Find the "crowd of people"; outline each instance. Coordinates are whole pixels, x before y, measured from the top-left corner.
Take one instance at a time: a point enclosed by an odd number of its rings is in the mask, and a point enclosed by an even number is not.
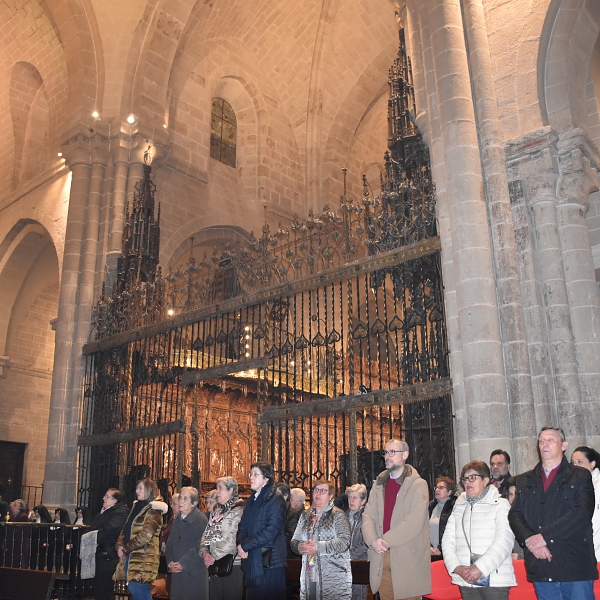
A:
[[[151,586],[157,578],[161,553],[166,559],[170,597],[174,600],[273,600],[298,597],[302,600],[367,600],[367,585],[353,583],[351,560],[368,560],[370,589],[382,600],[415,600],[431,592],[431,562],[442,560],[464,600],[505,600],[516,581],[513,560],[524,558],[527,577],[533,584],[539,600],[594,600],[593,581],[598,578],[597,562],[600,558],[600,454],[585,445],[573,450],[570,462],[566,459],[567,442],[560,428],[543,427],[537,440],[541,460],[534,469],[513,478],[510,472],[510,455],[502,449],[493,451],[488,462],[474,460],[462,466],[459,481],[463,491],[459,495],[455,481],[445,476],[437,477],[431,502],[427,483],[408,462],[409,448],[404,440],[390,439],[382,452],[386,468],[376,479],[369,494],[364,484],[351,485],[336,499],[334,482],[322,478],[313,485],[310,504],[304,490],[275,482],[273,465],[255,461],[249,474],[251,495],[245,502],[239,497],[237,480],[229,475],[216,480],[216,489],[205,495],[206,512],[200,512],[198,489],[185,486],[170,498],[172,515],[163,528],[168,509],[154,481],[146,478],[137,482],[135,503],[129,510],[120,491],[111,487],[104,496],[102,510],[90,523],[94,543],[94,592],[96,600],[113,600],[115,583],[123,583],[134,600],[151,600]],[[37,523],[69,523],[68,511],[56,509],[53,520],[45,505],[37,505],[33,516]],[[9,508],[13,522],[30,521],[24,501],[14,500]],[[287,559],[302,557],[299,581],[285,581]],[[87,509],[76,508],[75,524],[90,524]]]

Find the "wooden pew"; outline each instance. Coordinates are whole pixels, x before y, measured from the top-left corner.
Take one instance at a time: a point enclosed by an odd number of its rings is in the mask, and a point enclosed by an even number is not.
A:
[[[0,567],[0,597],[7,600],[51,600],[52,593],[57,574],[51,571],[46,571]]]

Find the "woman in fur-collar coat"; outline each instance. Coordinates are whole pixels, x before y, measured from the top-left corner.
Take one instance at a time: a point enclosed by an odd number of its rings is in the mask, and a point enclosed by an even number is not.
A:
[[[115,573],[114,581],[125,581],[133,600],[151,600],[150,585],[157,578],[160,555],[159,542],[163,516],[168,510],[167,504],[163,502],[155,482],[149,479],[144,479],[138,482],[136,489],[137,500],[134,504],[117,542],[116,548],[120,560]]]

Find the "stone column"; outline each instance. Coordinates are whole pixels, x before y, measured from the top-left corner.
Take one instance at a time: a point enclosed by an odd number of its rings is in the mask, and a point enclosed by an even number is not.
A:
[[[456,299],[464,381],[464,390],[467,407],[469,446],[472,458],[487,458],[492,449],[499,447],[512,449],[512,435],[508,406],[495,285],[492,250],[485,200],[477,134],[461,12],[459,0],[427,0],[437,98],[439,105],[441,139],[445,164],[446,182],[456,288]]]
[[[80,349],[75,349],[76,325],[76,314],[79,292],[83,243],[86,225],[91,171],[89,141],[79,136],[63,148],[63,155],[72,172],[63,261],[55,342],[55,349],[49,419],[45,475],[44,480],[44,503],[70,507],[76,502],[77,454],[77,438],[79,426],[79,401],[81,394],[81,384],[80,378],[82,359]]]
[[[114,177],[110,223],[109,229],[110,233],[109,246],[106,260],[108,270],[114,280],[116,275],[118,258],[120,257],[122,246],[122,238],[125,216],[127,201],[127,182],[129,171],[129,146],[121,136],[112,141],[112,146],[111,151],[113,159],[114,169]]]
[[[408,14],[407,25],[410,43],[411,59],[415,73],[415,81],[419,82],[419,72],[423,78],[422,82],[423,90],[416,89],[417,124],[430,148],[432,171],[436,185],[436,204],[441,244],[442,270],[447,331],[448,335],[450,370],[453,384],[452,401],[455,448],[457,469],[470,460],[469,437],[469,430],[464,385],[460,332],[458,318],[455,269],[453,259],[451,226],[449,214],[449,202],[446,186],[446,178],[445,160],[441,138],[440,123],[427,5],[419,0],[407,3]]]
[[[558,203],[556,208],[559,238],[572,328],[576,354],[583,412],[583,430],[588,446],[597,447],[600,442],[600,414],[598,410],[598,400],[600,396],[600,310],[588,229],[585,216],[589,208],[588,195],[598,189],[598,176],[588,157],[593,154],[581,130],[572,130],[561,134],[558,146],[558,159],[559,175],[556,188]]]
[[[516,472],[530,466],[537,458],[535,437],[536,433],[533,393],[518,263],[506,168],[500,130],[495,87],[482,0],[463,0],[463,15],[468,46],[473,95],[489,220],[491,232],[496,282],[497,299],[500,313],[500,325],[508,392],[514,454],[511,467]]]
[[[556,154],[555,137],[548,135],[539,140],[533,139],[529,142],[531,154],[524,159],[519,169],[528,193],[528,205],[531,211],[536,243],[535,266],[540,283],[541,300],[544,308],[546,345],[549,361],[551,387],[550,412],[553,423],[563,428],[572,445],[583,443],[584,435],[580,389],[575,348],[563,262],[563,258],[558,226],[556,188],[558,173]]]

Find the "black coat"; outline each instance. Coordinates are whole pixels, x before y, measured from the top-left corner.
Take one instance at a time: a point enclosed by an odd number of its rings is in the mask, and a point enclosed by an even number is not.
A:
[[[98,513],[92,522],[90,531],[97,530],[96,566],[97,570],[114,570],[118,561],[118,557],[115,548],[116,542],[129,514],[129,508],[123,503],[118,503],[113,506],[102,513]]]
[[[445,529],[449,518],[452,512],[455,503],[457,499],[456,495],[451,495],[446,501],[443,508],[440,516],[439,525],[439,539],[438,548],[441,552],[441,544]],[[437,499],[433,499],[429,505],[429,516],[431,517],[432,512],[435,507],[438,503]]]
[[[290,505],[287,509],[284,525],[284,532],[287,550],[287,558],[297,558],[297,555],[291,550],[290,545],[292,539],[299,519],[303,511],[303,507],[293,510]]]
[[[518,476],[516,482],[516,496],[509,513],[509,522],[517,540],[524,549],[527,577],[530,582],[554,581],[563,582],[593,580],[598,578],[597,565],[594,552],[591,521],[594,510],[595,498],[590,472],[586,469],[571,465],[564,456],[559,469],[548,490],[544,492],[542,478],[542,464],[538,463],[534,469]],[[538,533],[542,535],[552,555],[552,561],[538,559],[525,547],[525,540]]]

